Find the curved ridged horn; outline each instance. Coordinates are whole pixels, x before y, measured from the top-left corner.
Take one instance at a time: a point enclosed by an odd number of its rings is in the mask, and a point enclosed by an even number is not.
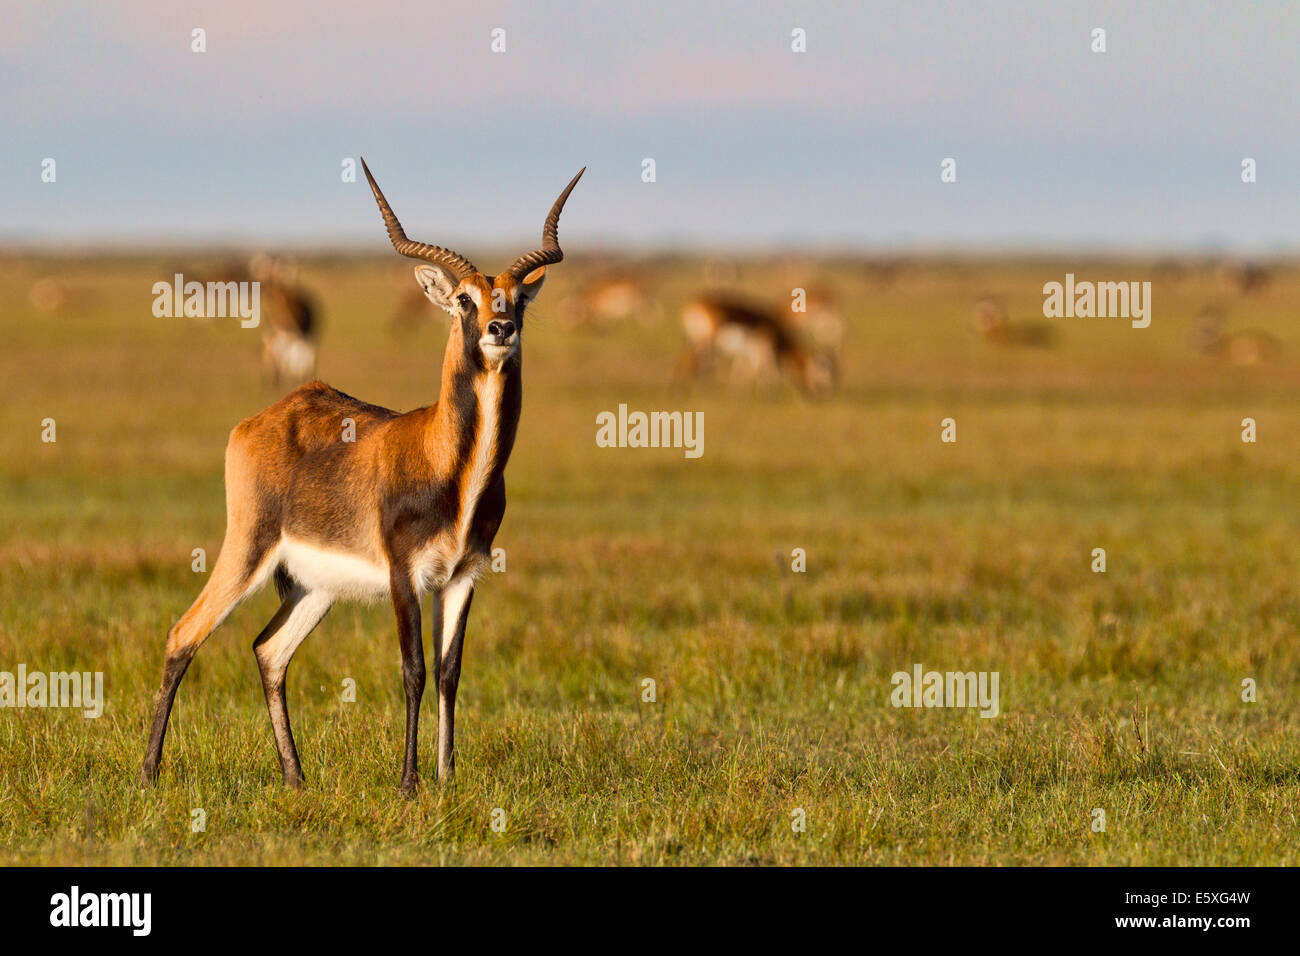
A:
[[[570,193],[587,168],[583,167],[573,178],[554,203],[544,223],[542,247],[519,257],[506,271],[519,280],[540,266],[558,263],[563,260],[563,253],[558,242],[558,223],[561,212]]]
[[[479,271],[470,260],[453,251],[437,246],[408,239],[400,223],[392,210],[362,157],[362,166],[382,215],[390,239],[396,251],[402,255],[428,261],[447,269],[459,281]]]

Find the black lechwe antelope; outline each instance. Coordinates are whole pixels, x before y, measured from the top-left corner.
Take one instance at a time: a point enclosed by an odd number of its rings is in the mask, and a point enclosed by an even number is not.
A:
[[[521,405],[521,339],[525,308],[540,292],[548,266],[564,258],[557,238],[559,216],[582,171],[564,188],[545,221],[541,248],[521,256],[501,274],[487,277],[462,255],[440,247],[409,240],[363,160],[363,166],[394,247],[402,255],[425,260],[414,272],[427,297],[453,317],[443,361],[439,398],[435,404],[403,414],[362,402],[317,381],[306,384],[233,430],[226,451],[227,532],[217,562],[199,597],[167,634],[165,665],[141,777],[155,780],[177,686],[200,645],[242,600],[273,578],[284,602],[253,643],[286,785],[301,786],[302,773],[286,707],[285,674],[294,652],[339,598],[392,598],[401,650],[406,701],[405,747],[400,789],[409,793],[416,787],[419,708],[425,683],[420,600],[423,592],[434,593],[433,653],[438,702],[437,773],[443,783],[454,769],[454,711],[464,633],[476,578],[485,566],[506,505],[503,472],[515,439]],[[354,423],[355,441],[345,441],[347,418]]]

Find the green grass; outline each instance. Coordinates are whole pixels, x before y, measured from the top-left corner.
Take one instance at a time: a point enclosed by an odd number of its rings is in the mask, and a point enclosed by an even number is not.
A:
[[[1156,289],[1153,327],[1134,331],[1122,320],[1061,320],[1062,343],[1052,352],[997,350],[969,332],[970,304],[994,291],[1023,319],[1039,312],[1042,284],[1069,271],[1105,278],[1149,278],[1145,264],[977,263],[919,265],[883,289],[844,264],[824,266],[848,311],[844,386],[832,402],[811,405],[786,392],[673,391],[668,382],[680,339],[672,317],[703,271],[690,260],[656,267],[659,319],[609,332],[567,331],[547,317],[582,272],[581,262],[559,266],[526,332],[524,421],[507,476],[510,504],[499,537],[509,568],[482,581],[470,620],[459,704],[457,785],[443,795],[432,782],[433,693],[425,694],[419,795],[397,795],[402,729],[400,657],[390,608],[339,605],[301,649],[289,674],[290,707],[308,787],[284,792],[250,643],[276,604],[267,592],[244,604],[204,647],[181,688],[157,788],[136,786],[166,630],[201,588],[190,550],[205,547],[211,567],[223,530],[222,454],[228,429],[275,398],[258,383],[256,331],[152,317],[150,288],[172,265],[143,258],[78,261],[0,260],[0,670],[103,670],[108,704],[98,721],[64,710],[0,710],[0,863],[976,864],[1296,864],[1300,807],[1299,606],[1300,344],[1290,340],[1300,278],[1289,272],[1257,299],[1228,298],[1204,275]],[[304,266],[327,309],[321,376],[353,395],[403,409],[434,400],[445,332],[439,320],[399,342],[384,327],[410,273],[399,262],[307,262]],[[890,675],[918,663],[935,670],[998,670],[1002,714],[891,708]],[[705,412],[705,454],[595,447],[595,415],[618,406]],[[1213,299],[1230,305],[1231,326],[1271,329],[1288,347],[1276,366],[1237,370],[1191,352],[1185,341],[1196,311]],[[59,275],[74,295],[65,310],[46,316],[27,305],[27,288],[43,274]],[[746,284],[775,298],[789,284],[775,265],[753,262],[741,269]],[[808,551],[807,574],[784,573],[793,547]],[[939,420],[957,418],[958,444],[939,443]],[[1259,421],[1258,445],[1239,441],[1244,416]],[[1107,548],[1107,573],[1089,571],[1093,547]],[[58,443],[39,441],[43,418],[57,419]],[[1258,681],[1258,702],[1240,700],[1245,677]],[[640,701],[644,677],[657,681],[657,702]],[[206,811],[206,832],[190,832],[193,809]],[[1091,832],[1093,808],[1106,811],[1106,832]],[[344,679],[356,680],[356,703],[341,700]],[[807,812],[806,833],[791,830],[794,809]],[[494,808],[507,814],[503,834],[490,828]]]

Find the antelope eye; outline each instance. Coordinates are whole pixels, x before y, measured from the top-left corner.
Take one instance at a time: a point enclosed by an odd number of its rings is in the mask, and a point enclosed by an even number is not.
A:
[[[458,294],[457,300],[459,304],[463,309],[468,310],[472,307],[473,303],[471,298],[465,293]]]

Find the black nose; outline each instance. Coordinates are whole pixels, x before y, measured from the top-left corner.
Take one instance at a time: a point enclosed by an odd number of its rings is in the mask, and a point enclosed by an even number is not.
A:
[[[513,321],[505,320],[495,320],[490,322],[487,328],[488,334],[494,337],[498,344],[502,344],[514,334],[515,330],[515,325]]]

